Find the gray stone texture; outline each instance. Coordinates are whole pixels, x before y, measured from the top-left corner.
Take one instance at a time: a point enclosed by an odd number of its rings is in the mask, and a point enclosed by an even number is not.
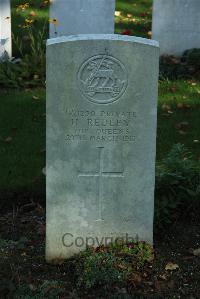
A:
[[[185,50],[193,48],[200,48],[200,0],[154,0],[153,11],[152,39],[159,41],[160,45],[160,54],[166,54],[181,55]]]
[[[0,0],[0,59],[2,59],[13,56],[12,55],[11,44],[11,17],[10,4],[10,0]]]
[[[114,20],[115,4],[115,0],[53,0],[50,7],[50,18],[58,20],[58,24],[56,27],[52,24],[50,24],[50,37],[56,37],[64,35],[87,34],[99,34],[114,33]]]
[[[139,239],[153,243],[154,188],[156,141],[157,96],[159,50],[157,42],[140,38],[115,35],[82,35],[50,39],[47,44],[47,170],[47,217],[46,256],[47,260],[67,258],[85,248],[87,238],[91,238],[89,244],[97,246],[101,243],[108,244],[108,237],[114,239],[118,237],[126,239],[127,235],[133,239],[138,235]]]

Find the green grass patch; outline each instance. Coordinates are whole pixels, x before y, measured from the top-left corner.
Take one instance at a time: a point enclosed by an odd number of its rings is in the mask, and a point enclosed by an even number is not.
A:
[[[116,25],[115,28],[116,33],[121,33],[127,30],[130,30],[129,34],[132,35],[144,37],[148,38],[150,37],[149,32],[150,30],[151,32],[152,6],[152,1],[146,0],[140,1],[142,0],[132,0],[126,1],[122,0],[118,0],[116,3],[116,10],[117,12],[115,18]]]
[[[199,129],[200,123],[200,82],[194,82],[188,81],[181,80],[177,81],[164,81],[160,82],[159,91],[158,119],[157,136],[157,160],[159,160],[165,156],[169,151],[174,143],[178,143],[185,144],[194,154],[198,159],[200,154],[200,133]]]
[[[33,91],[2,91],[0,95],[1,100],[0,103],[0,167],[1,171],[0,182],[1,197],[4,197],[4,194],[19,192],[37,195],[45,194],[45,181],[42,169],[45,165],[45,99],[44,90],[35,90]]]

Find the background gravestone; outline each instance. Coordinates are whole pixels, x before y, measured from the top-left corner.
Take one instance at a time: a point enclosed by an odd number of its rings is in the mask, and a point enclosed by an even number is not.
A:
[[[56,19],[58,23],[56,26],[51,23],[50,26],[50,37],[55,37],[64,35],[83,34],[87,34],[94,33],[92,34],[107,33],[114,33],[114,20],[115,4],[115,0],[52,0],[50,8],[50,19]]]
[[[181,55],[185,50],[193,48],[200,48],[200,0],[154,0],[153,11],[152,39],[159,41],[161,54],[168,54]]]
[[[11,19],[10,4],[10,0],[0,0],[0,59],[4,59],[6,57],[10,57],[12,56],[11,51]]]
[[[153,238],[154,176],[156,145],[157,90],[159,49],[157,43],[146,39],[115,35],[80,35],[49,40],[47,47],[47,215],[46,254],[47,260],[58,258],[66,258],[85,248],[86,238],[91,237],[90,245],[96,245],[106,241],[106,237],[112,238],[128,236],[134,238],[138,235],[140,239],[152,242]]]

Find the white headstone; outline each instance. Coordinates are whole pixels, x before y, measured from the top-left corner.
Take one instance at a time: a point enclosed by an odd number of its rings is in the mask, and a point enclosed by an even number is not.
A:
[[[128,241],[132,240],[138,235],[139,239],[152,242],[153,239],[154,190],[156,138],[157,92],[159,50],[157,42],[145,39],[118,35],[81,35],[49,39],[47,47],[47,215],[46,256],[47,260],[62,258],[67,258],[85,248],[87,244],[97,246],[103,243],[113,242],[118,237]]]
[[[10,4],[10,0],[0,0],[0,59],[3,59],[7,57],[11,57],[12,56],[11,43],[11,19]]]
[[[64,35],[87,34],[114,33],[114,20],[115,4],[115,0],[52,0],[50,8],[50,19],[55,21],[55,23],[50,23],[50,37],[56,37]]]
[[[200,0],[154,0],[153,11],[152,39],[159,41],[161,54],[166,54],[181,55],[185,50],[193,48],[200,48]]]

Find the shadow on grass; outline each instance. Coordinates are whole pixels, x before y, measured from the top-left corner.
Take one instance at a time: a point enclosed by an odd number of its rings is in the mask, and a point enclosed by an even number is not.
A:
[[[0,178],[0,199],[5,201],[9,198],[17,198],[17,194],[26,195],[30,198],[32,196],[45,196],[45,176],[43,173],[43,169],[45,166],[45,95],[44,90],[22,91],[2,91],[0,95],[1,99],[0,106],[0,128],[1,126],[0,141],[1,145],[0,150],[0,167],[1,171]]]

